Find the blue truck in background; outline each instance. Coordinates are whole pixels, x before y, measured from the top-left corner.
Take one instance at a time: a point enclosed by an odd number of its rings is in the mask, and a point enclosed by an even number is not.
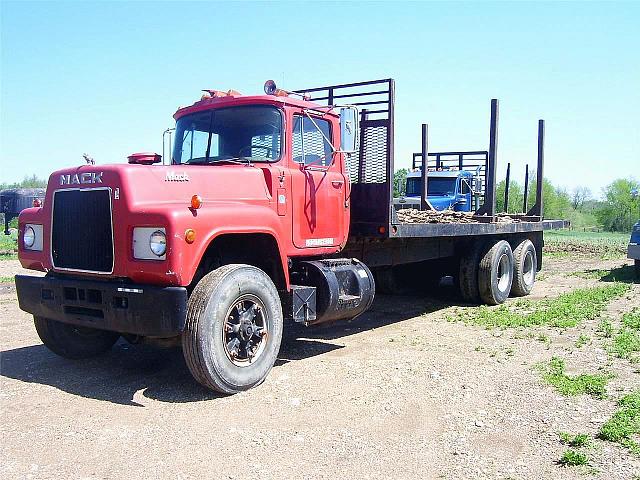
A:
[[[437,211],[448,210],[471,212],[477,208],[474,203],[474,173],[467,170],[444,170],[429,172],[427,183],[427,198],[432,207]],[[399,199],[397,203],[419,203],[421,195],[421,170],[417,169],[407,174],[404,196]]]

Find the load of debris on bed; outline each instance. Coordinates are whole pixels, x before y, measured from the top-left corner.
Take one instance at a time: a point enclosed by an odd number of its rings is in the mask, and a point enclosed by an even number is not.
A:
[[[415,209],[401,209],[396,212],[399,223],[433,223],[437,224],[450,223],[454,224],[465,223],[481,223],[473,212],[462,212],[450,210],[444,210],[440,211],[434,210],[426,210],[422,211]],[[496,214],[495,223],[518,223],[522,220],[510,216],[504,213]]]

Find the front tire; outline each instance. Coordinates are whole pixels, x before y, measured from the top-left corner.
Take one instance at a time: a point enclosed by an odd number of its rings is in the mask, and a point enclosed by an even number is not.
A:
[[[195,287],[188,301],[186,325],[182,337],[183,353],[188,367],[195,379],[205,387],[226,394],[231,394],[246,390],[258,385],[264,380],[276,361],[282,337],[283,317],[280,299],[276,287],[265,272],[251,265],[234,264],[223,266],[204,276]]]
[[[480,297],[486,304],[493,305],[502,304],[508,297],[510,293],[513,281],[513,270],[514,260],[513,253],[509,244],[507,241],[501,240],[496,243],[485,253],[480,262],[478,272],[478,281]]]
[[[111,349],[119,338],[120,334],[113,332],[86,327],[81,327],[41,317],[34,317],[34,322],[36,330],[40,338],[46,347],[59,356],[70,359],[79,359],[95,357]]]

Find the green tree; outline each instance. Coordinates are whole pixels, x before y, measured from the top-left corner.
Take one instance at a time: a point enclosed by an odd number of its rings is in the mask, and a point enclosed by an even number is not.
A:
[[[633,179],[618,179],[613,182],[603,189],[604,199],[601,205],[595,212],[598,219],[603,226],[605,230],[625,232],[629,231],[640,215],[640,199],[636,196],[632,195],[632,190],[640,188],[640,184]]]
[[[394,197],[399,197],[405,193],[406,187],[406,180],[408,169],[402,168],[403,169],[396,170],[394,174],[394,182],[393,186],[394,190]]]
[[[518,213],[522,213],[523,203],[523,187],[518,182],[512,181],[509,182],[509,187],[508,210],[505,210],[504,199],[506,184],[506,180],[501,180],[496,187],[496,212]]]
[[[542,195],[543,193],[543,217],[550,219],[566,219],[572,210],[571,198],[567,191],[561,188],[554,186],[546,177],[543,181]],[[535,204],[536,190],[535,173],[528,189],[528,208],[530,208]]]
[[[13,188],[42,188],[46,187],[47,181],[39,178],[34,174],[30,176],[25,176],[21,182],[9,183],[4,182],[0,184],[0,190],[8,189]]]

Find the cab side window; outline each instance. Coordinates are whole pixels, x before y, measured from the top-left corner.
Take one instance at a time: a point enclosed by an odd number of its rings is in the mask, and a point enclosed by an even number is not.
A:
[[[468,194],[470,191],[470,189],[469,184],[467,180],[463,178],[461,178],[460,181],[460,193],[464,195]]]
[[[329,121],[319,118],[314,118],[312,122],[307,116],[294,115],[294,119],[292,144],[293,142],[292,155],[295,162],[307,165],[311,164],[321,166],[329,166],[332,162],[332,147],[326,139],[331,139],[331,129]]]

